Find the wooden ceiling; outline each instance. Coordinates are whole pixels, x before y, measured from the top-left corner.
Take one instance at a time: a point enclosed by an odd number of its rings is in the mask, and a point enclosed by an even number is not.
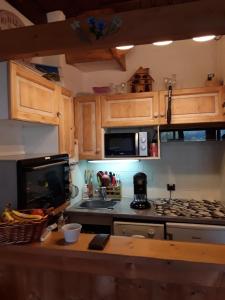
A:
[[[16,6],[15,1],[20,7],[20,11],[29,18],[34,21],[42,23],[41,20],[46,14],[52,10],[63,10],[67,18],[65,21],[41,24],[0,31],[0,60],[28,58],[26,57],[55,55],[65,53],[68,59],[68,62],[72,64],[86,61],[95,61],[103,58],[107,60],[113,58],[120,66],[122,70],[125,70],[125,60],[124,55],[114,50],[115,46],[132,44],[137,45],[148,44],[162,40],[179,40],[192,38],[194,36],[201,36],[210,34],[221,35],[225,35],[225,24],[224,20],[225,12],[225,0],[156,0],[122,0],[118,1],[96,0],[89,1],[85,0],[64,0],[63,4],[58,0],[10,0],[8,1]],[[110,22],[114,16],[120,17],[122,21],[122,25],[118,31],[103,38],[96,40],[86,28],[87,24],[86,20],[87,16],[93,15],[93,10],[98,13],[96,16],[103,17],[106,23]],[[80,34],[71,26],[76,19],[80,19],[81,28],[87,35],[87,41],[80,38]],[[68,3],[72,3],[69,11],[68,9]],[[76,3],[76,9],[72,7],[74,2]],[[107,10],[109,13],[102,13]],[[23,9],[28,9],[26,13]],[[32,5],[28,4],[32,1]],[[38,7],[37,11],[34,7]],[[76,18],[68,18],[72,16]]]
[[[8,0],[8,2],[34,23],[37,24],[47,23],[46,13],[57,10],[63,11],[67,18],[71,17],[75,17],[83,14],[88,11],[110,8],[115,12],[122,12],[137,9],[141,9],[160,6],[172,5],[181,3],[197,1],[198,0],[31,0]]]
[[[9,0],[7,1],[35,24],[40,24],[47,23],[46,13],[57,10],[63,11],[67,19],[71,17],[86,17],[93,14],[98,15],[102,15],[123,12],[139,9],[149,8],[153,7],[171,5],[187,2],[191,2],[196,0],[90,0],[31,0]],[[118,64],[121,70],[126,71],[126,64],[125,57],[128,52],[120,51],[114,48],[108,48],[107,49],[103,49],[81,52],[74,50],[65,51],[67,63],[73,65],[79,63],[100,61],[113,60]]]

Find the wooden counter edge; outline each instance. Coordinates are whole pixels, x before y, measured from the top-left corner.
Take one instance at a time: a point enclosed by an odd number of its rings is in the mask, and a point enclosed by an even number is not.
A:
[[[115,256],[117,260],[121,257],[123,259],[127,258],[144,259],[154,259],[192,262],[197,263],[218,264],[225,265],[225,245],[217,244],[197,243],[181,242],[160,240],[142,239],[131,237],[111,236],[108,243],[103,251],[98,251],[88,250],[88,244],[94,236],[93,234],[80,234],[79,242],[72,244],[65,244],[63,238],[63,233],[59,232],[53,232],[49,238],[44,242],[25,245],[5,245],[0,247],[0,253],[5,251],[5,250],[14,252],[35,253],[42,253],[42,254],[51,252],[54,255],[64,255],[64,257],[88,257],[96,259],[109,256]]]
[[[76,272],[132,279],[144,279],[162,282],[179,283],[184,284],[197,284],[201,286],[216,287],[221,287],[225,288],[225,245],[217,245],[199,244],[152,240],[112,236],[104,251],[93,251],[87,250],[88,243],[94,235],[88,234],[81,234],[78,242],[72,245],[63,245],[63,237],[62,233],[54,233],[46,242],[20,246],[0,246],[0,260],[1,264],[21,267],[22,266],[32,269],[53,270],[67,272]]]

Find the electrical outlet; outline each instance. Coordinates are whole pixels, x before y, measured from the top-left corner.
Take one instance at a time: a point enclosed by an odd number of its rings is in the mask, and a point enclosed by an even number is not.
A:
[[[175,189],[175,184],[167,184],[167,190],[170,191],[175,191],[176,187]]]

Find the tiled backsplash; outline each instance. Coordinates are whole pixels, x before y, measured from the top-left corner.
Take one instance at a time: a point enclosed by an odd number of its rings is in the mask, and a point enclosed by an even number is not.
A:
[[[156,160],[132,162],[123,162],[103,163],[95,164],[86,162],[82,162],[78,168],[79,172],[76,177],[83,176],[84,168],[94,170],[95,175],[99,171],[111,171],[119,175],[122,185],[122,193],[123,197],[133,197],[133,175],[138,172],[145,172],[148,178],[148,197],[166,197],[170,196],[166,188],[167,183],[176,183],[176,190],[173,194],[173,197],[201,199],[208,199],[225,200],[222,190],[222,181],[225,176],[225,157],[225,142],[191,142],[187,143],[177,142],[172,143],[162,143],[162,151],[160,160]],[[82,186],[84,180],[81,178],[79,182]]]

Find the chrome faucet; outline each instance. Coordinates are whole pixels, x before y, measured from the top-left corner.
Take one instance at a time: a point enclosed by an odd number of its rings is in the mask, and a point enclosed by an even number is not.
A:
[[[106,200],[107,198],[107,194],[106,187],[100,187],[99,191],[100,197],[101,195],[102,200]]]

